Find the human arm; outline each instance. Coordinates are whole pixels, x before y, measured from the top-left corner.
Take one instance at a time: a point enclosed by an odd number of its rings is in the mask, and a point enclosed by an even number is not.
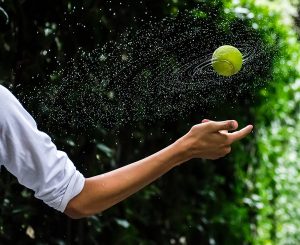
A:
[[[84,176],[78,171],[73,163],[68,157],[66,153],[58,150],[47,134],[38,129],[36,123],[29,113],[24,108],[21,104],[7,89],[0,85],[0,165],[2,165],[12,174],[18,179],[19,183],[34,191],[34,196],[53,208],[62,212],[64,211],[68,202],[82,190],[85,180]]]
[[[34,120],[13,95],[0,84],[0,165],[4,165],[8,171],[15,175],[21,184],[33,190],[36,198],[43,200],[46,204],[74,218],[79,218],[87,216],[103,211],[133,194],[174,167],[192,158],[216,159],[229,153],[231,143],[244,137],[253,129],[251,125],[241,130],[230,134],[227,130],[234,130],[238,127],[236,121],[214,122],[206,122],[195,126],[184,136],[166,148],[142,160],[113,171],[87,179],[78,171],[65,152],[59,151],[48,135],[38,129]]]
[[[245,137],[251,132],[253,127],[250,125],[239,131],[228,133],[228,130],[235,130],[238,126],[236,121],[213,122],[208,122],[196,125],[185,135],[169,146],[154,154],[141,160],[107,173],[96,176],[90,178],[86,178],[84,186],[82,190],[78,195],[71,199],[66,208],[65,213],[72,218],[80,218],[92,215],[103,211],[132,195],[164,174],[176,166],[193,158],[217,159],[224,156],[229,153],[231,149],[230,145],[234,142]]]

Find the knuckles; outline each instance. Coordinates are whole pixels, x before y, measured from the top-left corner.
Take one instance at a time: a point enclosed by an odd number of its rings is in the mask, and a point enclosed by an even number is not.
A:
[[[233,141],[228,134],[224,133],[216,134],[214,133],[210,134],[210,128],[215,126],[213,122],[207,122],[202,124],[198,124],[191,127],[189,133],[189,137],[187,137],[189,144],[189,151],[194,157],[199,158],[203,158],[211,160],[215,160],[221,158],[225,156],[231,152],[231,145]]]
[[[229,146],[230,147],[226,147],[224,150],[225,155],[229,154],[231,151],[231,147]]]

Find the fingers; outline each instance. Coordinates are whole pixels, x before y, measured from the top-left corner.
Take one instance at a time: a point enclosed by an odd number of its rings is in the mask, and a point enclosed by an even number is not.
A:
[[[241,129],[241,130],[230,133],[227,132],[230,130],[236,130],[238,126],[237,121],[233,120],[219,121],[221,122],[212,121],[207,119],[203,119],[201,124],[194,125],[191,129],[188,134],[190,140],[191,150],[193,148],[192,157],[199,157],[207,159],[216,159],[225,156],[230,153],[231,149],[231,144],[238,140],[242,139],[252,132],[253,126],[249,125]]]
[[[208,119],[203,119],[201,122],[204,123],[212,121]],[[228,133],[228,130],[221,130],[218,132],[222,133],[226,133],[224,134]]]
[[[234,120],[228,120],[226,121],[222,121],[218,122],[212,121],[205,121],[209,127],[211,132],[216,132],[226,130],[234,130],[238,128],[238,123]],[[206,118],[205,120],[207,120]]]
[[[224,156],[230,153],[231,151],[231,146],[226,146],[225,148],[224,146],[223,152],[223,156]]]
[[[207,159],[214,160],[224,157],[230,153],[231,151],[231,146],[227,146],[223,147],[223,148],[218,151],[220,152],[218,152],[213,155],[208,157]]]
[[[229,135],[232,140],[235,141],[239,140],[247,136],[253,130],[253,126],[252,125],[248,125],[248,126],[236,132],[228,134],[228,130],[235,130],[238,126],[238,124],[235,120],[231,120],[223,121],[218,122],[207,119],[204,119],[200,122],[205,123],[210,123],[210,126],[212,129],[223,128],[222,130],[219,130],[219,132],[225,134],[225,135]],[[232,128],[230,129],[230,125]]]
[[[228,133],[227,136],[228,134],[229,140],[232,142],[236,142],[234,141],[240,140],[247,136],[249,134],[250,134],[253,129],[253,126],[251,125],[249,125],[240,130],[232,133]]]
[[[238,123],[234,120],[221,121],[219,122],[212,121],[208,119],[204,119],[203,118],[202,123],[210,123],[211,125],[210,124],[211,129],[215,131],[217,129],[224,128],[221,130],[219,130],[220,133],[225,135],[228,136],[229,142],[232,143],[235,141],[237,141],[245,137],[249,134],[250,134],[253,129],[253,127],[252,125],[248,125],[248,126],[238,131],[232,133],[228,133],[228,130],[235,130],[238,126]],[[230,129],[230,125],[232,128]],[[226,128],[228,129],[223,129]]]

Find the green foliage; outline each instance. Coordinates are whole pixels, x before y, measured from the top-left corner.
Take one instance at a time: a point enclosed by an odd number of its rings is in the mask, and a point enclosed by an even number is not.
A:
[[[293,30],[293,26],[284,22],[282,9],[275,9],[273,4],[257,6],[255,1],[243,1],[243,7],[251,10],[254,14],[252,21],[264,39],[269,45],[276,46],[277,53],[274,61],[273,76],[271,80],[267,81],[268,85],[260,90],[260,94],[257,98],[259,102],[252,109],[252,113],[255,120],[256,132],[254,146],[251,156],[240,159],[238,152],[236,158],[244,162],[247,167],[247,173],[241,171],[240,181],[244,181],[249,197],[244,199],[255,215],[253,220],[254,244],[299,244],[299,197],[298,193],[299,185],[299,135],[299,46],[297,33]]]

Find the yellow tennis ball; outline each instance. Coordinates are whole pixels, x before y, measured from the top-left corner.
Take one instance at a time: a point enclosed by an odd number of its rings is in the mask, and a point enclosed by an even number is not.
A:
[[[219,75],[226,76],[231,76],[239,72],[242,66],[243,61],[243,57],[241,52],[236,48],[232,46],[228,45],[224,45],[215,50],[215,51],[212,56],[212,65],[214,69]]]

